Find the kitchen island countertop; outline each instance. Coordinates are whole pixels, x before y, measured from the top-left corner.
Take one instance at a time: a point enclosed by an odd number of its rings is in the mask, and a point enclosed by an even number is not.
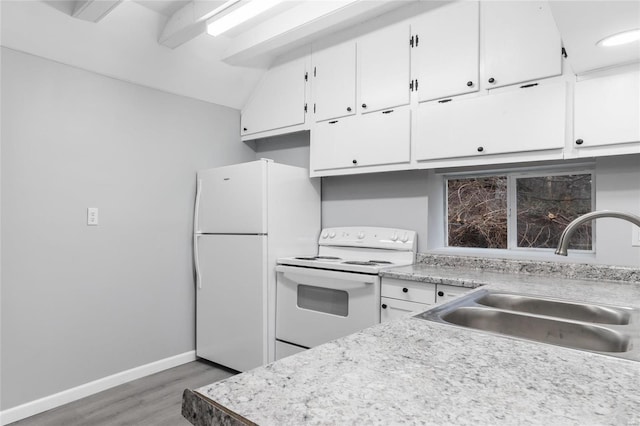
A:
[[[475,424],[640,425],[640,363],[571,349],[488,334],[410,317],[406,317],[370,328],[265,366],[192,391],[186,390],[183,399],[183,415],[195,425],[227,424],[294,425],[381,424]],[[475,287],[479,285],[522,293],[625,306],[640,307],[640,285],[635,282],[622,282],[561,279],[545,276],[440,268],[421,264],[392,270],[388,276],[412,275],[414,280]]]

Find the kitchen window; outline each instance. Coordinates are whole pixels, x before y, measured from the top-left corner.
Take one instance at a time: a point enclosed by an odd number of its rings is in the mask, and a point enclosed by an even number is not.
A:
[[[495,173],[476,175],[445,176],[447,230],[447,246],[452,247],[522,250],[555,250],[562,230],[574,219],[593,210],[594,198],[593,172],[588,170],[566,172],[526,173],[521,172]],[[585,224],[578,229],[571,239],[569,248],[573,250],[593,251],[593,232],[591,224]]]

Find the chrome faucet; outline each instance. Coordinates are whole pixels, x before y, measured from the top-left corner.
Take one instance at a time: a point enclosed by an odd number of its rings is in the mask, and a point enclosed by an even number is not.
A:
[[[595,211],[582,215],[570,222],[561,234],[555,254],[560,255],[567,256],[567,250],[570,238],[575,231],[577,227],[587,222],[597,218],[607,217],[623,219],[628,221],[640,227],[640,216],[622,212],[603,210],[601,211]]]

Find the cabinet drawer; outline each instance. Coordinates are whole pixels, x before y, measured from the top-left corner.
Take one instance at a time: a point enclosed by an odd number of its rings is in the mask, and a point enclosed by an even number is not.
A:
[[[444,303],[459,296],[468,292],[472,291],[473,289],[465,287],[454,286],[448,285],[442,285],[438,284],[436,290],[436,303],[439,304]]]
[[[387,297],[412,302],[428,304],[435,304],[435,284],[414,282],[410,281],[390,279],[383,279],[382,284],[381,293],[382,297]]]
[[[381,307],[380,312],[381,322],[384,322],[409,315],[413,313],[418,313],[423,312],[429,309],[431,305],[383,297],[381,299]]]

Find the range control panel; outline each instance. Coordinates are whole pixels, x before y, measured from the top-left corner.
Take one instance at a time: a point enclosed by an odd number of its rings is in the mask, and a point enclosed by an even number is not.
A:
[[[319,245],[332,246],[360,247],[415,251],[417,246],[417,235],[415,231],[393,228],[367,227],[336,227],[334,228],[326,228],[322,230],[318,241]]]

